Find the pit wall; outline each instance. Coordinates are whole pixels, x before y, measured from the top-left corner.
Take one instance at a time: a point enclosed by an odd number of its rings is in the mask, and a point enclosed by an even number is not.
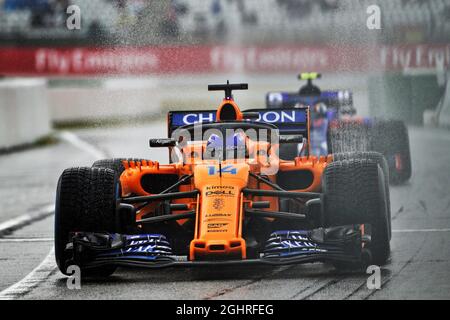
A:
[[[112,79],[96,80],[94,85],[79,85],[67,84],[63,86],[49,87],[48,92],[49,107],[51,114],[51,119],[54,124],[62,125],[74,123],[87,122],[98,122],[104,120],[135,118],[153,116],[160,111],[161,100],[161,96],[157,80],[153,78],[143,78],[141,79]]]
[[[418,125],[423,125],[424,113],[427,110],[434,110],[442,97],[444,92],[443,88],[438,84],[436,75],[431,73],[429,74],[419,74],[413,75],[398,73],[388,73],[378,76],[372,76],[369,81],[370,114],[373,116],[382,116],[402,120],[409,124]]]
[[[254,108],[264,108],[266,93],[270,91],[297,91],[304,83],[297,80],[296,72],[275,74],[247,74],[243,73],[223,74],[187,74],[175,76],[155,76],[132,78],[97,79],[92,86],[80,85],[78,81],[72,83],[66,79],[63,83],[48,89],[49,103],[53,122],[59,125],[69,125],[74,122],[99,122],[111,120],[133,120],[143,118],[157,117],[164,118],[169,110],[197,109],[215,109],[223,98],[224,92],[208,92],[207,84],[224,83],[228,80],[233,83],[244,82],[249,84],[249,89],[244,91],[237,91],[233,93],[236,101],[243,110]],[[358,112],[366,114],[368,109],[366,75],[358,74],[324,74],[323,79],[317,80],[318,85],[328,88],[344,89],[353,88],[355,105],[358,105]]]
[[[450,128],[450,69],[445,72],[439,77],[439,81],[445,89],[444,93],[438,104],[436,108],[430,111],[432,118],[431,124],[437,126],[443,127]],[[424,121],[426,121],[426,114],[424,114]]]
[[[425,70],[421,72],[388,73],[376,76],[371,76],[368,82],[369,90],[370,112],[372,116],[384,117],[402,120],[409,124],[416,125],[449,127],[450,123],[450,88],[448,79],[441,80],[443,72],[430,72],[430,70]]]
[[[447,80],[445,95],[441,101],[441,105],[439,106],[437,118],[437,124],[440,126],[450,128],[450,82]]]
[[[47,83],[45,79],[19,78],[14,79],[0,79],[0,151],[4,151],[16,147],[33,143],[50,133],[51,129],[51,123],[47,95]]]
[[[265,94],[269,91],[296,91],[302,84],[295,79],[296,72],[291,73],[263,74],[233,73],[229,74],[188,74],[173,76],[151,76],[135,78],[100,78],[78,79],[77,85],[65,83],[56,85],[48,85],[47,81],[41,78],[14,78],[0,80],[0,151],[19,146],[33,143],[51,132],[51,124],[69,125],[73,123],[88,122],[101,123],[110,119],[129,120],[159,117],[163,119],[168,110],[193,109],[208,109],[215,108],[222,98],[223,92],[207,92],[207,83],[223,83],[227,80],[234,82],[249,82],[249,91],[235,91],[235,99],[243,109],[263,108],[265,104]],[[353,91],[355,106],[359,114],[401,119],[410,124],[422,124],[427,112],[432,112],[433,125],[450,126],[449,95],[444,98],[445,88],[439,85],[434,74],[418,75],[406,75],[402,73],[387,73],[380,75],[369,75],[358,73],[329,73],[323,75],[322,79],[316,81],[320,87],[330,89],[349,89]],[[445,102],[437,109],[439,100]]]

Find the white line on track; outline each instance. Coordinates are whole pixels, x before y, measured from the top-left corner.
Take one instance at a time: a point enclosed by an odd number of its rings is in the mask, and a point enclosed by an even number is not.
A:
[[[54,238],[0,238],[0,243],[10,243],[17,242],[21,243],[28,242],[50,242],[54,241]]]
[[[29,224],[36,221],[41,220],[53,214],[54,210],[54,204],[46,206],[39,210],[33,214],[24,214],[17,217],[4,222],[0,224],[0,237],[8,233],[12,232]]]
[[[440,229],[395,229],[391,231],[394,233],[409,233],[428,232],[450,232],[450,228],[444,228]]]
[[[0,300],[13,300],[25,295],[51,276],[57,268],[54,257],[54,247],[42,262],[23,279],[4,290],[0,292]],[[96,159],[108,158],[105,153],[94,146],[81,139],[73,133],[67,131],[63,131],[58,135],[64,140],[70,143],[76,147],[88,153]],[[2,230],[7,230],[16,229],[29,223],[31,215],[24,215],[0,224],[0,236]],[[404,229],[392,230],[392,232],[399,233],[428,232],[450,232],[450,228],[446,228],[442,229]],[[9,241],[13,240],[22,241],[26,239],[2,239],[5,241]],[[46,207],[48,210],[49,208],[53,209],[54,205]],[[27,240],[32,241],[43,240],[41,239]],[[49,241],[51,239],[43,239]]]
[[[23,279],[4,290],[0,292],[0,300],[11,300],[16,299],[28,293],[44,281],[48,279],[57,268],[54,256],[54,247],[42,262]],[[76,135],[68,131],[64,131],[59,133],[60,138],[87,153],[93,156],[96,160],[106,158],[108,157],[104,152],[80,138]],[[6,222],[0,225],[0,232],[2,227],[9,232],[12,229],[20,227],[29,223],[30,215],[24,215]],[[54,205],[51,205],[51,212],[53,212]]]
[[[13,300],[18,298],[26,294],[36,287],[41,283],[47,279],[56,269],[56,265],[54,255],[54,249],[52,249],[45,259],[33,270],[24,278],[11,286],[0,292],[0,300]]]
[[[93,145],[85,141],[80,138],[75,134],[68,131],[63,131],[59,133],[59,137],[64,140],[70,143],[76,147],[87,153],[91,155],[97,160],[107,158],[107,156],[104,152]]]

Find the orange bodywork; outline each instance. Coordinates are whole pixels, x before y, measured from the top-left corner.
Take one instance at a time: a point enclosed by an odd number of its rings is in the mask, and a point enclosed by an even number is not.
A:
[[[143,189],[141,181],[145,175],[170,174],[180,177],[193,174],[193,178],[189,183],[180,185],[176,191],[184,191],[199,190],[198,198],[173,200],[172,203],[183,203],[188,205],[190,210],[195,210],[196,214],[194,237],[190,244],[189,251],[189,260],[196,260],[210,258],[232,257],[246,259],[246,243],[242,236],[242,227],[244,216],[244,208],[251,207],[252,201],[270,201],[270,207],[264,210],[277,211],[279,205],[278,199],[273,197],[249,196],[244,196],[242,189],[246,188],[255,189],[272,189],[269,185],[262,183],[251,177],[249,173],[259,174],[268,164],[268,156],[255,156],[250,159],[233,159],[221,161],[201,159],[206,146],[204,142],[198,142],[184,146],[181,152],[183,156],[177,163],[163,165],[153,161],[144,161],[140,162],[124,161],[125,170],[120,177],[122,196],[139,195],[151,195]],[[305,157],[298,157],[292,161],[281,160],[273,154],[278,146],[268,146],[266,142],[247,141],[247,145],[251,154],[258,155],[260,150],[269,150],[272,162],[276,162],[279,172],[287,172],[310,171],[312,178],[308,186],[302,189],[288,190],[300,192],[321,192],[321,179],[324,168],[333,160],[332,156],[322,157],[311,156]],[[150,204],[137,211],[137,219],[153,214],[156,204]],[[224,103],[232,104],[236,111],[237,120],[242,120],[243,114],[232,100],[225,99],[219,107],[217,117],[220,121],[220,110]],[[270,181],[277,183],[277,174],[266,175]],[[178,224],[184,224],[187,220],[179,220]]]
[[[248,176],[249,166],[244,163],[239,164],[231,164],[237,172],[233,174],[226,172],[219,173],[221,169],[218,164],[214,164],[203,166],[196,166],[194,170],[194,184],[196,189],[201,190],[200,196],[201,200],[198,213],[194,239],[190,245],[190,256],[192,260],[210,255],[232,255],[241,258],[246,258],[246,252],[245,241],[242,237],[242,216],[243,198],[241,195],[241,190],[248,185]],[[230,164],[225,162],[221,167],[226,168]]]

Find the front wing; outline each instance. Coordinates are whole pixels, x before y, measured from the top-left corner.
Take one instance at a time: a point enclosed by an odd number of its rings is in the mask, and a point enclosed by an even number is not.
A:
[[[173,254],[169,242],[164,235],[156,234],[124,235],[117,234],[87,233],[83,232],[75,233],[72,241],[65,250],[70,250],[72,258],[66,262],[66,267],[74,264],[86,269],[109,265],[151,268],[208,266],[215,265],[283,265],[316,262],[331,262],[335,261],[356,262],[361,261],[361,254],[362,242],[360,232],[347,228],[335,232],[336,228],[331,232],[333,236],[329,236],[331,231],[321,228],[310,231],[298,230],[278,231],[271,234],[258,258],[248,259],[212,260],[214,259],[189,261],[186,256],[178,256]]]

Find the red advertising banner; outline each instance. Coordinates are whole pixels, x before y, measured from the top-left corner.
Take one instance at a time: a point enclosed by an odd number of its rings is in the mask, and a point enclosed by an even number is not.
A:
[[[135,48],[125,47],[103,48],[40,48],[0,47],[0,75],[61,76],[124,75],[135,75],[177,73],[250,72],[264,72],[335,71],[350,71],[363,72],[392,70],[397,71],[412,69],[428,69],[450,67],[450,44],[442,45],[373,46],[337,46],[293,46],[259,47],[205,46],[143,47]]]

